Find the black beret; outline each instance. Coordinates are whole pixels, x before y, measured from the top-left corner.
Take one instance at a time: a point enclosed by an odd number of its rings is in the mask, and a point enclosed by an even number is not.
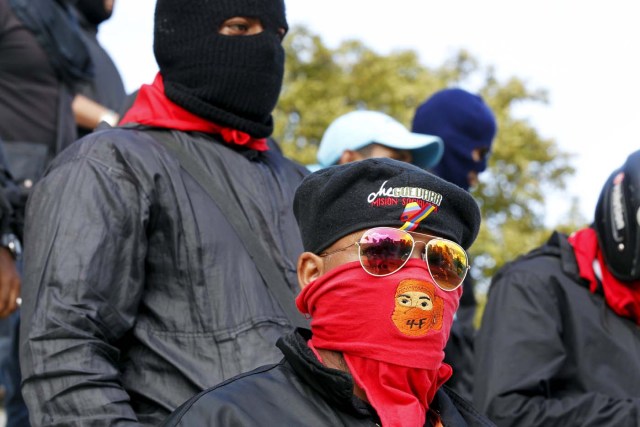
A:
[[[403,227],[408,220],[417,228],[410,227],[406,229],[439,236],[453,240],[466,249],[471,245],[477,236],[480,224],[480,213],[477,203],[467,191],[411,164],[386,158],[374,158],[325,168],[308,175],[301,183],[296,192],[294,200],[294,211],[301,233],[305,251],[320,253],[340,238],[356,231],[378,226]]]

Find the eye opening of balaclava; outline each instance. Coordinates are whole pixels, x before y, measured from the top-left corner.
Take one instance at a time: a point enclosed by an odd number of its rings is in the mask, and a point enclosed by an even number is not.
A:
[[[212,122],[242,131],[256,138],[268,137],[273,131],[272,113],[280,93],[284,71],[284,50],[281,44],[280,28],[288,29],[283,0],[184,0],[179,2],[168,0],[158,0],[155,14],[154,51],[165,85],[165,94],[172,101],[189,111]],[[259,34],[247,36],[231,36],[219,34],[219,29],[223,22],[237,16],[251,17],[260,20],[264,30]]]
[[[629,156],[623,166],[612,173],[603,187],[596,206],[594,226],[600,247],[608,270],[619,280],[627,282],[640,280],[640,151],[636,151]]]

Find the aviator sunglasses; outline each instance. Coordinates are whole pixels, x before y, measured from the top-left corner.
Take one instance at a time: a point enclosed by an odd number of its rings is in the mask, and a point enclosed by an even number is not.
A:
[[[410,258],[416,244],[424,243],[424,249],[421,254],[422,258],[426,263],[430,274],[436,285],[445,291],[453,291],[461,285],[469,269],[468,257],[466,251],[458,244],[453,241],[434,236],[414,232],[410,233],[404,230],[388,227],[376,227],[366,230],[358,241],[348,246],[319,254],[323,257],[342,251],[354,246],[358,247],[360,264],[365,271],[373,276],[388,276],[400,270]],[[416,241],[412,234],[423,237],[426,241]]]

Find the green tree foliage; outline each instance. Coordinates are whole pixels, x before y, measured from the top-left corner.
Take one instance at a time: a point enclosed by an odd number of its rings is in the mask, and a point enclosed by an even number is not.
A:
[[[543,242],[550,234],[544,223],[547,192],[563,190],[566,178],[574,174],[569,154],[560,151],[555,141],[543,138],[529,122],[514,116],[513,107],[525,103],[546,103],[546,93],[542,90],[533,90],[517,77],[503,82],[497,79],[492,68],[482,68],[476,59],[462,50],[439,67],[431,69],[421,64],[415,51],[406,50],[380,55],[358,40],[345,41],[333,50],[325,46],[319,36],[300,26],[292,30],[285,40],[287,56],[285,79],[282,94],[274,115],[276,126],[274,136],[281,144],[286,155],[304,164],[314,164],[318,144],[325,129],[337,117],[352,110],[363,108],[385,112],[409,126],[416,107],[437,90],[451,86],[475,87],[495,113],[499,129],[487,171],[481,175],[481,184],[472,191],[481,208],[483,219],[480,235],[471,251],[475,275],[482,290],[499,267]],[[575,210],[567,214],[566,229],[581,222]]]

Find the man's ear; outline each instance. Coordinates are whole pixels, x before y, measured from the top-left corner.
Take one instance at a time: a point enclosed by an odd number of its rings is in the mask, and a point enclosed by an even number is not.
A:
[[[361,160],[363,159],[362,155],[358,152],[353,150],[347,149],[348,150],[344,150],[340,157],[338,161],[338,164],[344,164],[356,161]]]
[[[297,270],[299,285],[302,290],[305,287],[310,283],[315,280],[323,274],[324,262],[323,258],[310,252],[303,252],[298,259]]]

